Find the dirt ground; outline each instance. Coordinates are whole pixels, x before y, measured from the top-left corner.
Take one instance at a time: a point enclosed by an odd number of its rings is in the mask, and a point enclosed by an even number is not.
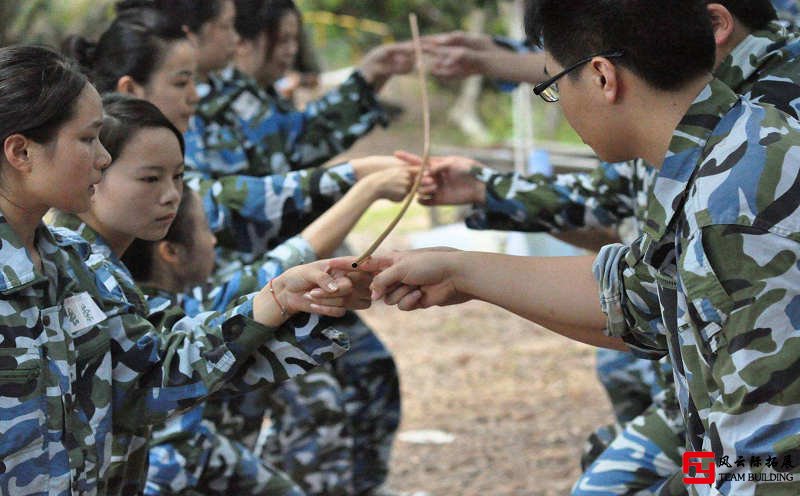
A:
[[[396,442],[390,483],[393,487],[405,490],[424,490],[435,496],[480,496],[565,495],[578,475],[580,451],[586,437],[594,428],[611,420],[610,409],[593,372],[594,354],[591,348],[567,340],[491,305],[475,302],[458,307],[405,313],[383,306],[376,306],[363,314],[396,356],[402,382],[403,416],[401,431],[436,429],[455,435],[453,443],[438,445]]]
[[[400,441],[395,444],[390,485],[401,491],[426,491],[432,496],[479,496],[566,495],[579,473],[579,457],[585,438],[594,428],[613,421],[609,404],[594,374],[594,349],[568,340],[491,305],[475,302],[461,306],[406,313],[379,304],[362,314],[393,352],[400,369],[403,399],[402,432],[435,429],[454,435],[454,440],[447,444],[418,444]],[[357,144],[348,155],[387,154],[398,148],[419,149],[421,124],[413,85],[406,84],[388,88],[383,94],[404,105],[406,112],[387,130],[378,130]],[[368,245],[374,233],[361,231],[348,238],[351,246],[357,250]],[[386,249],[408,246],[402,233],[387,240]],[[445,107],[445,102],[434,103],[434,113]]]

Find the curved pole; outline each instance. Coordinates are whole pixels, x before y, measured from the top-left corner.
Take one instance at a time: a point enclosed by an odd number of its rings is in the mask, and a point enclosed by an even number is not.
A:
[[[396,216],[383,232],[361,256],[351,265],[354,269],[373,254],[386,238],[393,230],[405,214],[417,193],[422,177],[427,169],[430,155],[430,110],[425,67],[422,52],[419,29],[416,15],[412,13],[409,17],[415,53],[416,63],[422,95],[424,141],[422,159],[422,166],[411,189],[404,201],[400,210]]]

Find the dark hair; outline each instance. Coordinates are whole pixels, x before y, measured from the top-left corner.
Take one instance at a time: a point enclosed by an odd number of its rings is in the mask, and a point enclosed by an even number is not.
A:
[[[158,241],[149,241],[136,238],[124,253],[121,260],[126,265],[135,281],[149,281],[152,277],[157,245],[161,240],[183,245],[190,249],[194,243],[193,235],[197,228],[192,219],[190,213],[195,204],[196,198],[191,190],[186,189],[182,197],[175,217],[167,233],[163,239]]]
[[[752,30],[756,30],[765,29],[771,21],[777,20],[778,16],[776,11],[770,0],[709,0],[705,3],[718,3],[722,5],[735,17],[747,27]]]
[[[262,33],[266,33],[269,44],[269,54],[273,50],[279,35],[280,20],[287,14],[292,13],[298,15],[298,20],[302,21],[302,17],[298,8],[292,0],[235,0],[236,8],[235,27],[241,39],[252,40]]]
[[[566,67],[587,56],[610,50],[621,50],[625,54],[614,62],[632,71],[656,89],[669,91],[676,90],[705,73],[710,73],[714,67],[716,50],[713,31],[705,0],[572,0],[568,2],[557,0],[531,0],[526,8],[525,25],[529,40],[542,44],[561,65]],[[579,72],[574,71],[570,76],[578,78]]]
[[[153,0],[154,6],[168,17],[172,24],[180,28],[185,25],[191,33],[198,33],[203,25],[219,16],[221,12],[223,2],[229,0]]]
[[[138,83],[144,85],[148,84],[152,75],[163,61],[169,43],[187,38],[180,26],[176,26],[160,11],[147,6],[153,3],[140,0],[121,2],[117,5],[118,16],[96,42],[92,42],[80,36],[71,36],[63,43],[64,51],[77,60],[84,68],[100,92],[104,93],[114,91],[120,78],[127,75],[131,77]]]
[[[48,143],[53,139],[62,125],[73,117],[78,98],[86,86],[88,81],[75,64],[56,52],[46,47],[21,45],[0,48],[0,142],[13,134],[20,133],[39,143]]]
[[[182,134],[157,107],[150,102],[126,95],[115,93],[111,93],[104,96],[103,101],[104,117],[100,135],[100,141],[111,156],[112,162],[119,158],[124,148],[137,131],[147,128],[166,128],[174,134],[180,145],[182,155],[186,152]]]

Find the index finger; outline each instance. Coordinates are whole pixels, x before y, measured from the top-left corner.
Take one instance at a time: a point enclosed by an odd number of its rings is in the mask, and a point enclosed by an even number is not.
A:
[[[414,165],[418,166],[422,165],[422,157],[412,153],[403,150],[395,151],[394,156],[398,159],[410,165]]]
[[[379,272],[392,265],[393,261],[391,258],[385,257],[370,257],[358,264],[357,269],[361,271],[373,273]],[[353,271],[353,264],[357,262],[358,258],[354,257],[340,257],[328,261],[330,268],[334,270],[340,270],[349,272]]]

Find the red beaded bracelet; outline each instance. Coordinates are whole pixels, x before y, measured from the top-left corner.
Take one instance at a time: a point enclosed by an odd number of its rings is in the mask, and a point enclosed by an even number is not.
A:
[[[288,313],[284,307],[280,302],[277,297],[277,296],[274,291],[273,284],[273,280],[272,278],[269,282],[268,287],[269,291],[271,294],[275,302],[279,308],[281,312],[281,315],[285,317],[289,314]]]

